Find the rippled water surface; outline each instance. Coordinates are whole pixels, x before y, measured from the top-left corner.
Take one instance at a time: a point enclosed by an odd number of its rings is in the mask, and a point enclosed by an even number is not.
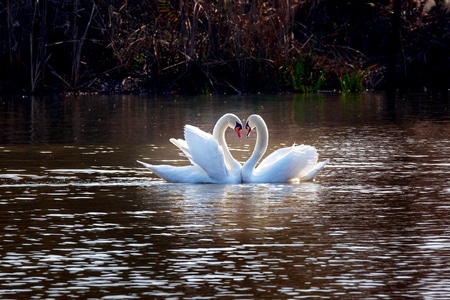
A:
[[[357,96],[269,96],[195,98],[148,98],[143,96],[93,97],[74,99],[0,99],[0,299],[101,298],[106,299],[163,298],[179,299],[254,298],[281,299],[446,299],[450,293],[450,118],[448,103],[418,96],[398,99],[392,109],[384,95]],[[332,160],[313,183],[212,185],[166,183],[136,163],[136,159],[156,164],[185,165],[186,161],[169,141],[170,137],[183,138],[183,124],[194,125],[211,132],[215,122],[224,112],[233,112],[245,119],[253,112],[265,117],[271,137],[269,151],[296,143],[311,144],[319,150],[321,160],[328,158]],[[227,139],[235,157],[242,162],[250,156],[256,137],[239,140],[230,129]]]

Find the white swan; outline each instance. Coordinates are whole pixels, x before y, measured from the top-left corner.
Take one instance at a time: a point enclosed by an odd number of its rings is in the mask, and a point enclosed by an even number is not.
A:
[[[152,165],[137,161],[154,172],[160,177],[170,182],[199,183],[241,183],[241,165],[232,157],[225,140],[225,132],[228,127],[233,128],[240,138],[242,126],[238,117],[233,114],[226,114],[217,121],[212,135],[194,126],[186,125],[184,129],[185,140],[179,139],[169,139],[173,144],[180,148],[187,158],[191,161],[192,165],[188,166]]]
[[[246,126],[247,132],[247,138],[250,134],[252,129],[256,127],[257,133],[257,141],[253,152],[251,156],[244,165],[241,171],[243,183],[276,183],[296,181],[310,181],[314,179],[320,171],[330,160],[319,163],[317,150],[313,146],[303,145],[295,146],[279,149],[269,155],[255,168],[256,165],[267,149],[268,143],[268,132],[267,127],[263,119],[258,115],[251,115],[247,120]]]

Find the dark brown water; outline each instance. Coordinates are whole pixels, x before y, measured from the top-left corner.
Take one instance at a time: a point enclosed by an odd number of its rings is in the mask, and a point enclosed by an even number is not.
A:
[[[83,298],[124,299],[144,298],[199,299],[231,298],[340,299],[446,299],[450,293],[450,115],[447,104],[418,96],[399,100],[394,110],[389,108],[383,95],[351,96],[273,96],[154,99],[134,96],[69,99],[38,99],[0,100],[0,299]],[[170,137],[182,138],[184,124],[189,123],[211,132],[216,120],[225,112],[232,112],[243,118],[257,112],[265,118],[271,135],[270,151],[296,142],[316,146],[322,159],[331,158],[330,162],[313,183],[216,185],[172,184],[164,182],[136,163],[136,159],[154,163],[184,165],[186,161],[169,141]],[[240,140],[230,130],[227,139],[235,157],[244,162],[250,155],[256,137]]]

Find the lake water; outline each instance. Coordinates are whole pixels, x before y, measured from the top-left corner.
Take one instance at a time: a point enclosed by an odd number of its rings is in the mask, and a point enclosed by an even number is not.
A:
[[[383,94],[365,94],[356,96],[312,95],[178,98],[151,98],[144,96],[96,96],[67,99],[60,98],[0,100],[0,299],[100,298],[105,299],[218,299],[229,298],[252,299],[445,299],[450,293],[450,113],[448,102],[442,102],[419,95],[399,98],[393,107]],[[294,143],[314,145],[320,153],[320,160],[331,159],[314,182],[295,184],[249,184],[227,185],[176,184],[167,183],[136,163],[137,159],[155,164],[185,165],[186,161],[169,141],[170,137],[183,138],[183,124],[192,124],[210,132],[218,118],[226,112],[233,112],[243,119],[256,112],[265,119],[270,133],[269,152]],[[227,140],[235,157],[243,162],[251,155],[256,135],[239,140],[229,129]]]

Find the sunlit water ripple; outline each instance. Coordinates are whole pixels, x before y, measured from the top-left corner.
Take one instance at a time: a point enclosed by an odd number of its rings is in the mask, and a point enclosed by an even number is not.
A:
[[[449,215],[450,175],[448,123],[409,124],[405,128],[387,123],[360,125],[359,121],[351,125],[326,125],[302,128],[302,134],[316,142],[322,159],[331,158],[331,162],[321,173],[316,182],[295,184],[267,184],[205,185],[165,183],[134,161],[140,159],[158,163],[185,164],[185,159],[169,147],[155,142],[146,145],[82,146],[1,146],[0,185],[0,267],[0,299],[99,298],[106,299],[170,298],[197,299],[235,298],[250,299],[301,299],[305,298],[346,299],[446,299],[450,293],[450,226]],[[236,156],[245,161],[252,147],[234,143],[232,147]],[[269,146],[271,152],[286,141],[277,141]],[[275,137],[282,129],[274,127]]]

